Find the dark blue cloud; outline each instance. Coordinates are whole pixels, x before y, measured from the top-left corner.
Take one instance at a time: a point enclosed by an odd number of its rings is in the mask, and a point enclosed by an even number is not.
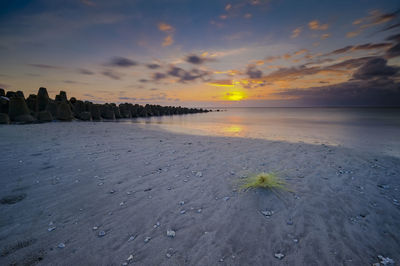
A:
[[[103,75],[112,79],[116,80],[120,80],[121,78],[121,74],[114,72],[110,70],[106,70],[102,72],[102,76]]]
[[[247,74],[249,78],[253,79],[257,79],[262,77],[263,72],[259,70],[253,65],[251,65],[247,67],[247,69],[246,74]]]
[[[128,58],[122,57],[115,57],[111,59],[109,63],[107,63],[108,66],[119,67],[130,67],[138,65],[138,63]]]
[[[399,72],[400,67],[396,67],[388,66],[387,64],[387,60],[383,58],[375,58],[368,61],[356,71],[353,75],[353,79],[364,80],[386,77],[392,77]]]
[[[77,70],[78,72],[78,73],[86,75],[92,75],[95,73],[91,71],[86,69],[81,68]]]

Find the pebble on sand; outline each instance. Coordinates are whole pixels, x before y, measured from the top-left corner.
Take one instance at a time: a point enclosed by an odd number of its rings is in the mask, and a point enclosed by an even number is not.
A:
[[[284,258],[285,255],[279,252],[280,253],[276,253],[275,252],[274,257],[280,260]]]
[[[381,255],[376,256],[381,260],[380,263],[380,264],[385,265],[394,265],[395,263],[396,262],[392,259],[388,257],[385,257]]]
[[[167,230],[167,236],[173,238],[175,237],[176,233],[175,231],[171,230]]]
[[[272,211],[267,210],[265,211],[261,211],[261,212],[264,216],[268,217],[268,218],[274,214],[274,211],[270,210]]]
[[[152,226],[154,227],[152,228],[158,228],[160,226],[160,222],[158,222]]]
[[[151,239],[151,237],[146,237],[144,240],[145,243],[148,243]]]
[[[65,248],[65,244],[63,243],[59,243],[57,247],[61,249],[64,248]]]
[[[169,248],[166,254],[167,259],[168,258],[171,258],[175,252],[174,251],[172,248]]]
[[[106,232],[104,231],[100,231],[98,234],[99,237],[102,237],[106,235]]]
[[[131,253],[128,258],[125,260],[129,262],[133,260],[133,256]]]

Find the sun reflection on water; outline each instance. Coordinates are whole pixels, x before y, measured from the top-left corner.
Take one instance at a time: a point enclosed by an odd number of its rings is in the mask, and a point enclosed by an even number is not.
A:
[[[244,130],[243,126],[239,125],[229,125],[221,128],[221,132],[226,136],[232,136],[243,135],[241,134],[245,131]]]

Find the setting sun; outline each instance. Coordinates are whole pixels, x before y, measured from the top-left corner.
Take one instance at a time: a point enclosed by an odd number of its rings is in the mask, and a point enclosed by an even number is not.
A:
[[[245,98],[245,96],[243,92],[239,91],[234,91],[230,92],[227,92],[226,94],[226,98],[230,101],[239,101]]]

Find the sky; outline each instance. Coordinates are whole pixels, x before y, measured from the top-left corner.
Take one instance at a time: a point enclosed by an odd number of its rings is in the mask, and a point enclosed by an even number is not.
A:
[[[178,106],[219,107],[353,106],[400,106],[400,2],[391,0],[372,1],[256,0],[221,1],[217,0],[113,0],[14,0],[0,2],[0,87],[9,90],[23,90],[25,94],[36,93],[39,87],[46,87],[52,97],[61,90],[65,90],[68,96],[95,102],[127,102],[143,104],[147,103]]]

